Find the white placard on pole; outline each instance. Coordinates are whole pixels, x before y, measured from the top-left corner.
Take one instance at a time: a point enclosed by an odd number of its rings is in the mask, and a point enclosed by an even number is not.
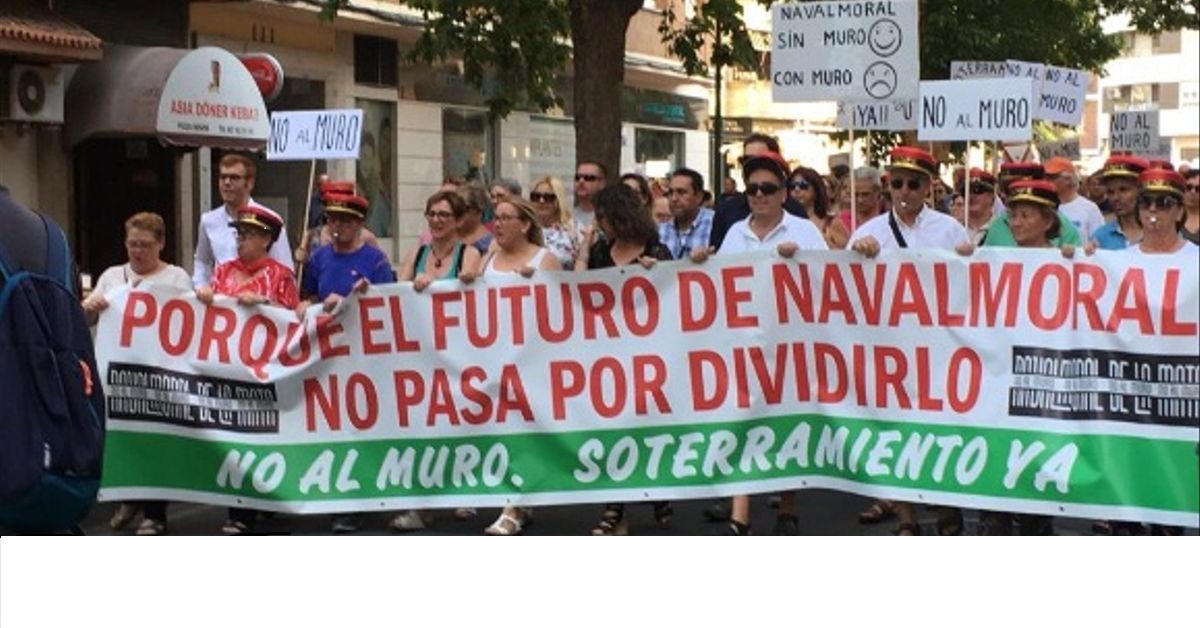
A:
[[[1034,115],[1035,119],[1040,119],[1068,126],[1078,126],[1082,121],[1083,112],[1090,75],[1085,71],[1069,68],[1048,65],[1044,68],[1041,92]]]
[[[1155,159],[1170,159],[1170,144],[1161,140],[1160,131],[1159,110],[1155,109],[1115,111],[1110,117],[1110,136],[1109,147],[1110,153],[1131,153],[1138,156]]]
[[[1007,70],[1006,63],[998,61],[952,61],[950,68],[950,80],[966,80],[990,78],[1005,78]]]
[[[1007,60],[1005,78],[1025,78],[1033,81],[1033,94],[1035,106],[1040,100],[1046,65],[1045,64],[1028,62],[1017,60]]]
[[[272,161],[301,161],[317,159],[357,159],[359,155],[363,113],[361,109],[342,109],[337,110],[277,111],[271,114],[269,139],[267,145],[267,160]]]
[[[846,130],[852,125],[858,129],[888,131],[898,131],[915,130],[917,126],[916,114],[917,110],[917,103],[915,99],[890,101],[839,101],[837,111],[837,126]]]
[[[1073,161],[1079,161],[1081,157],[1080,142],[1079,138],[1071,138],[1071,139],[1049,142],[1044,142],[1036,144],[1037,149],[1040,157],[1043,162],[1054,157],[1064,157]]]
[[[778,102],[824,101],[832,100],[877,101],[915,98],[918,92],[919,62],[918,8],[916,0],[884,0],[787,3],[778,2],[772,6],[771,73],[773,99]]]
[[[1033,85],[1029,79],[984,79],[953,81],[922,81],[918,118],[918,137],[921,141],[1028,140],[1032,137]]]

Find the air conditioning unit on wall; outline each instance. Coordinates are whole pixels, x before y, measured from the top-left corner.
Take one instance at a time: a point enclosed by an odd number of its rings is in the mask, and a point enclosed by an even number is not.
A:
[[[65,82],[63,73],[61,68],[50,66],[37,66],[14,64],[7,68],[0,80],[4,88],[0,95],[4,99],[0,104],[0,119],[32,123],[59,124],[63,122],[63,111],[65,91]]]

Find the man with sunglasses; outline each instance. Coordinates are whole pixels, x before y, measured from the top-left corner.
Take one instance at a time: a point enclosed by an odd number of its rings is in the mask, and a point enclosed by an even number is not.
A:
[[[892,150],[889,183],[893,206],[891,211],[876,217],[859,226],[851,237],[849,248],[869,257],[875,257],[879,252],[901,248],[939,248],[951,250],[968,238],[965,229],[950,216],[936,211],[926,204],[933,177],[937,176],[937,162],[931,154],[917,147],[900,146]]]
[[[709,245],[714,249],[720,248],[727,233],[732,225],[750,216],[750,206],[745,194],[738,194],[724,199],[715,209],[712,231],[709,240]],[[743,170],[743,180],[746,175],[746,164],[754,157],[765,153],[780,154],[780,147],[776,138],[760,133],[754,133],[743,139],[743,155],[739,160]],[[807,211],[798,203],[786,195],[783,207],[788,213],[800,218],[807,218]]]
[[[1182,234],[1184,238],[1196,244],[1200,244],[1200,169],[1189,169],[1184,175],[1186,182],[1183,203],[1185,211],[1185,224]]]
[[[881,252],[904,248],[919,249],[943,249],[950,250],[967,241],[967,233],[963,226],[948,215],[939,212],[927,205],[933,179],[938,176],[938,163],[930,153],[917,147],[900,146],[892,149],[888,185],[891,191],[892,209],[860,225],[851,236],[848,248],[868,258],[874,258]],[[899,519],[896,535],[920,535],[920,529],[913,504],[882,500],[874,503],[859,516],[860,522],[871,523],[882,521],[895,514]],[[956,534],[961,532],[961,513],[957,513],[957,517],[938,521],[939,533]],[[946,510],[952,515],[958,511]]]
[[[1099,248],[1109,250],[1123,250],[1141,241],[1143,233],[1142,227],[1138,221],[1138,177],[1150,167],[1148,161],[1142,158],[1128,155],[1117,155],[1109,158],[1105,163],[1102,173],[1103,180],[1107,190],[1107,198],[1116,219],[1106,224],[1094,232],[1091,237]]]
[[[666,193],[669,202],[672,218],[659,225],[659,238],[671,253],[674,259],[682,259],[688,257],[693,249],[707,246],[711,233],[714,211],[703,207],[705,194],[702,174],[687,168],[680,168],[671,175]]]
[[[995,214],[996,190],[996,177],[987,171],[977,168],[971,168],[970,172],[969,207],[965,207],[966,215],[965,220],[969,241],[976,246],[981,246],[987,236],[989,228]],[[961,178],[956,193],[965,197],[965,178]],[[963,221],[963,216],[955,216],[955,221]]]
[[[593,161],[581,161],[577,166],[574,177],[576,206],[572,213],[576,229],[592,226],[594,222],[595,208],[593,201],[596,194],[607,185],[607,172],[604,165]]]
[[[1059,212],[1076,228],[1080,235],[1090,235],[1106,223],[1098,206],[1090,200],[1079,194],[1079,180],[1073,163],[1065,157],[1053,157],[1045,163],[1045,171],[1048,180],[1054,184],[1060,199]]]

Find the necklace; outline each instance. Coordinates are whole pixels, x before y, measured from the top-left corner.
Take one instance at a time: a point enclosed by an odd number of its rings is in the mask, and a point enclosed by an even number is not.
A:
[[[452,243],[450,249],[444,253],[439,255],[433,243],[430,243],[430,253],[434,260],[434,269],[441,269],[443,260],[454,250],[455,246]]]

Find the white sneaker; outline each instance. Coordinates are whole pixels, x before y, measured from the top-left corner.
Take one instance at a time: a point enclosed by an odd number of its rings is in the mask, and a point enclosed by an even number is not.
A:
[[[399,514],[391,521],[390,526],[393,530],[400,531],[415,531],[425,529],[426,525],[420,513],[415,510],[407,510]]]

